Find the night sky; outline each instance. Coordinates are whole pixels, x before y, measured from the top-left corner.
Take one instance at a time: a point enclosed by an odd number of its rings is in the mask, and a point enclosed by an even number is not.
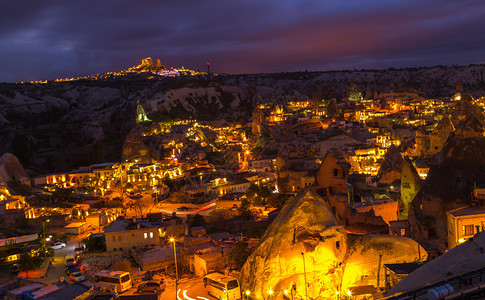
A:
[[[211,61],[211,70],[218,73],[249,73],[311,70],[326,70],[423,66],[485,63],[485,1],[427,0],[384,0],[380,1],[314,0],[243,0],[143,1],[113,0],[49,1],[29,0],[15,1],[5,0],[0,2],[0,82],[8,82],[49,79],[88,75],[123,69],[139,64],[144,57],[160,58],[163,65],[204,70],[206,61]]]

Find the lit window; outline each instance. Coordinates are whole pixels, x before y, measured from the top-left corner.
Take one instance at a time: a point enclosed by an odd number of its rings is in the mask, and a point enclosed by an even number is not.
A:
[[[463,236],[467,236],[475,234],[474,233],[474,226],[472,225],[463,225]]]
[[[144,238],[147,239],[147,235],[148,236],[146,232],[144,234]]]
[[[150,232],[150,238],[153,238],[153,232]]]

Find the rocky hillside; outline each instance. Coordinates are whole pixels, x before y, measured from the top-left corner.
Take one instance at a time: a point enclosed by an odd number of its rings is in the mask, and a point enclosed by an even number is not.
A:
[[[471,204],[473,188],[476,185],[482,185],[485,181],[485,138],[461,138],[455,137],[448,140],[443,149],[437,156],[436,161],[436,165],[432,166],[426,180],[410,206],[409,219],[415,238],[422,241],[433,239],[440,239],[443,244],[447,237],[447,229],[446,212],[455,208]]]
[[[0,84],[0,154],[11,151],[31,170],[39,172],[54,172],[104,160],[119,160],[123,141],[135,123],[135,104],[137,99],[143,103],[151,119],[156,121],[190,117],[200,120],[210,120],[219,119],[249,121],[254,103],[300,98],[312,98],[320,89],[325,99],[344,97],[346,89],[353,82],[366,98],[399,98],[404,99],[424,97],[438,98],[449,97],[456,92],[456,84],[476,97],[485,96],[485,66],[423,68],[419,69],[311,72],[241,75],[193,76],[170,78],[147,73],[97,79],[82,79],[74,81],[40,83]]]

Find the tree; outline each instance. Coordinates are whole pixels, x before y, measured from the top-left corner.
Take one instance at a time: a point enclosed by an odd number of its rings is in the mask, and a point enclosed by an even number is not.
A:
[[[142,197],[133,201],[132,202],[131,208],[135,210],[136,215],[140,217],[144,217],[153,207],[154,205],[154,201],[146,197]]]
[[[93,236],[93,235],[89,237],[82,240],[82,243],[85,244],[87,250],[92,252],[97,251],[106,251],[106,246],[105,237],[103,236]]]
[[[311,102],[312,107],[317,107],[322,103],[324,99],[323,90],[321,88],[317,90],[317,91],[313,96]]]
[[[330,117],[337,117],[339,113],[339,110],[336,102],[335,99],[332,99],[329,103],[327,107],[327,115]]]
[[[229,250],[226,257],[227,261],[228,264],[230,268],[240,270],[243,266],[247,259],[250,255],[252,251],[249,251],[247,243],[238,242]]]
[[[245,193],[247,198],[252,198],[256,196],[257,196],[258,192],[259,192],[259,188],[256,184],[252,183],[251,184],[246,191],[246,193]]]
[[[247,198],[243,198],[245,199],[242,199],[241,204],[238,210],[241,217],[245,218],[246,220],[250,220],[254,219],[254,216],[251,210],[251,206],[250,202]]]
[[[203,216],[199,214],[196,214],[196,215],[189,217],[188,224],[191,226],[189,227],[205,226],[206,224],[206,222]]]
[[[22,183],[19,181],[9,181],[7,184],[9,188],[10,189],[23,196],[28,196],[33,194],[33,191],[31,187]]]
[[[28,253],[24,253],[20,256],[19,263],[19,267],[20,271],[25,271],[26,273],[27,278],[28,276],[28,271],[33,270],[35,267],[35,263],[32,257]]]

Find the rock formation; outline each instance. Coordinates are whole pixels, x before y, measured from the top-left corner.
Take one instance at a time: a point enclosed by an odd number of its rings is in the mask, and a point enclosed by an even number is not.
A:
[[[4,182],[15,181],[19,181],[24,184],[30,185],[30,179],[28,175],[18,159],[15,155],[8,153],[4,153],[0,158],[0,181],[6,181]]]
[[[424,181],[421,179],[409,157],[406,156],[403,161],[403,165],[401,175],[401,193],[400,210],[400,214],[401,218],[406,219],[408,215],[409,207],[412,201],[420,189]]]
[[[446,212],[457,207],[470,204],[474,184],[479,185],[485,183],[485,138],[459,138],[455,134],[455,137],[449,139],[441,152],[436,155],[436,165],[432,166],[426,180],[418,193],[412,202],[409,212],[409,219],[413,236],[419,240],[424,240],[438,238],[443,241],[443,246],[447,238],[447,233]]]
[[[122,161],[131,161],[138,160],[138,163],[151,163],[151,158],[149,149],[143,141],[142,136],[139,131],[137,126],[131,130],[124,143],[122,153]]]
[[[381,269],[385,263],[409,262],[427,258],[426,251],[411,239],[401,237],[383,236],[349,236],[338,223],[328,204],[311,189],[307,188],[301,192],[284,206],[266,232],[257,248],[247,260],[241,272],[242,290],[249,290],[255,299],[262,299],[268,297],[268,291],[272,290],[276,299],[282,296],[284,290],[296,285],[295,299],[302,298],[308,293],[308,299],[333,299],[337,290],[344,291],[350,287],[357,285],[376,284],[377,279],[379,255],[383,255],[381,259]],[[384,283],[381,275],[380,280],[380,287]],[[305,276],[307,285],[305,292]],[[384,274],[382,268],[380,274]]]
[[[440,121],[429,135],[429,146],[428,155],[434,155],[440,151],[451,133],[455,130],[455,128],[449,117],[445,115]]]
[[[381,183],[390,184],[400,179],[401,175],[401,171],[403,163],[402,157],[397,147],[392,144],[388,149],[377,175],[378,181]]]

